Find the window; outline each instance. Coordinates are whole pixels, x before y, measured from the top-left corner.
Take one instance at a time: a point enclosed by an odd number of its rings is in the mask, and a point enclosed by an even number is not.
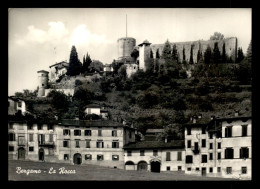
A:
[[[187,129],[187,135],[191,135],[191,128],[189,126]]]
[[[191,140],[188,140],[187,143],[187,148],[191,148]]]
[[[247,174],[247,167],[241,167],[241,174]]]
[[[231,148],[226,148],[225,151],[225,159],[233,159],[233,149]]]
[[[166,152],[166,161],[171,161],[171,153],[170,152]]]
[[[119,155],[112,155],[112,160],[114,161],[118,161],[119,159]]]
[[[220,173],[221,171],[221,167],[217,167],[217,172]]]
[[[153,156],[158,156],[158,150],[153,150]]]
[[[76,148],[80,148],[80,140],[75,140],[75,146]]]
[[[186,164],[189,163],[193,163],[193,157],[194,156],[188,155],[186,157]]]
[[[209,156],[209,160],[213,160],[213,153],[210,153]]]
[[[170,166],[167,166],[166,169],[168,171],[170,171]]]
[[[103,155],[97,155],[97,160],[100,160],[98,161],[103,160]]]
[[[113,137],[117,137],[117,130],[112,130],[112,135]]]
[[[222,143],[218,142],[218,149],[221,149],[221,144]]]
[[[240,149],[240,158],[242,159],[249,158],[249,149],[247,147],[243,147],[241,148]]]
[[[202,155],[201,162],[202,163],[207,163],[207,155]]]
[[[225,128],[225,137],[232,137],[232,126],[229,126]]]
[[[27,123],[27,129],[29,130],[33,130],[33,124],[31,124]]]
[[[33,134],[29,134],[29,142],[33,142]]]
[[[190,166],[188,169],[187,167],[187,171],[191,171],[191,170]]]
[[[48,130],[53,130],[53,125],[52,124],[48,124],[47,126]]]
[[[206,134],[206,128],[204,127],[202,127],[202,134]]]
[[[210,174],[211,173],[213,172],[213,168],[211,166],[209,169]]]
[[[86,154],[85,156],[85,160],[92,160],[92,155],[90,154]]]
[[[228,174],[232,174],[232,167],[226,167],[226,173]]]
[[[77,129],[78,130],[74,130],[74,136],[81,136],[81,130]]]
[[[64,140],[63,143],[63,147],[69,147],[69,141],[68,140]]]
[[[102,136],[102,130],[98,130],[98,136]]]
[[[18,103],[18,107],[22,107],[22,102],[19,101]]]
[[[104,148],[104,144],[103,140],[98,140],[96,143],[96,147],[99,148]]]
[[[132,151],[128,150],[127,152],[127,156],[132,156]]]
[[[70,135],[70,130],[68,129],[64,129],[63,131],[63,135],[68,136]]]
[[[119,148],[119,142],[117,141],[112,141],[112,148]]]
[[[29,150],[30,152],[34,151],[34,147],[31,147],[30,145]]]
[[[38,130],[42,130],[43,129],[43,125],[41,124],[37,124],[37,128]]]
[[[9,150],[10,152],[14,151],[14,146],[9,146]]]
[[[15,134],[13,133],[9,133],[9,141],[15,141]]]
[[[202,139],[202,147],[206,147],[206,139]]]
[[[209,133],[209,138],[212,139],[213,139],[213,133]]]
[[[69,160],[69,154],[64,154],[64,160]]]
[[[44,144],[45,140],[45,135],[43,134],[38,134],[38,143],[40,144]]]
[[[92,140],[86,140],[86,148],[90,148],[90,141]]]
[[[199,167],[195,167],[197,168],[194,170],[199,171],[200,170]]]
[[[177,161],[182,161],[182,152],[180,152],[182,151],[178,152],[177,157]]]
[[[49,142],[53,142],[53,134],[50,134],[49,137]]]
[[[213,143],[210,143],[210,149],[213,149]]]
[[[182,166],[178,166],[178,171],[181,171],[182,170]]]
[[[85,130],[85,136],[91,136],[91,130]]]
[[[140,150],[140,156],[145,156],[145,151],[144,150]]]
[[[9,129],[13,129],[13,124],[15,123],[9,123]]]
[[[247,136],[247,125],[242,125],[242,136]]]
[[[222,159],[221,158],[221,152],[218,152],[218,160]]]

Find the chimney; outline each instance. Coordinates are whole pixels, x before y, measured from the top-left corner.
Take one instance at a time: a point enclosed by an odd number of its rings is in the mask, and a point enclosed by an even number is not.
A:
[[[238,117],[239,113],[238,115],[238,110],[236,110],[235,113],[235,117]]]

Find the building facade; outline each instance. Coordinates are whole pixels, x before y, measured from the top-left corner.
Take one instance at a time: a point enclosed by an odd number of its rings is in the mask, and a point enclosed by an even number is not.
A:
[[[26,111],[27,113],[26,109],[26,105],[25,101],[19,98],[15,97],[8,97],[8,115],[14,115],[16,114],[25,115]]]

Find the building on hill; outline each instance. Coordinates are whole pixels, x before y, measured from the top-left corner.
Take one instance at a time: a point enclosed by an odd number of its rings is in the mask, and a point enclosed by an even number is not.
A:
[[[185,124],[185,152],[186,150],[185,171],[186,174],[194,174],[206,176],[220,177],[239,178],[251,179],[251,141],[251,117],[240,117],[236,112],[234,117],[218,118],[211,117],[211,120],[207,120],[200,117],[192,117],[189,123]]]
[[[44,70],[41,70],[37,72],[38,74],[38,92],[37,96],[40,97],[46,96],[45,95],[45,89],[49,88],[48,87],[48,85],[49,75],[48,77],[49,72]]]
[[[63,76],[67,73],[67,70],[69,66],[69,62],[68,64],[66,61],[61,61],[63,62],[56,63],[50,66],[49,65],[50,71],[50,76],[49,80],[50,82],[54,82],[59,81],[62,77]]]
[[[8,115],[17,115],[15,114],[25,115],[25,113],[27,113],[26,107],[26,103],[23,99],[12,96],[8,97]]]

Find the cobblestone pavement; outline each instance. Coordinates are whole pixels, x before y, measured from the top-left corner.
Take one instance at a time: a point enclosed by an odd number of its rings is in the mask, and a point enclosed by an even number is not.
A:
[[[34,162],[30,161],[10,160],[8,162],[8,179],[14,181],[20,181],[25,180],[29,181],[42,180],[48,181],[47,180],[57,181],[64,180],[73,180],[112,181],[156,181],[163,180],[167,181],[184,180],[203,180],[207,181],[226,180],[233,180],[235,179],[230,179],[207,177],[196,176],[190,175],[186,175],[182,172],[168,172],[154,173],[150,172],[130,171],[123,170],[104,167],[93,165],[75,165],[60,163]],[[34,170],[34,173],[25,172],[28,170]],[[63,174],[67,172],[69,174]]]

